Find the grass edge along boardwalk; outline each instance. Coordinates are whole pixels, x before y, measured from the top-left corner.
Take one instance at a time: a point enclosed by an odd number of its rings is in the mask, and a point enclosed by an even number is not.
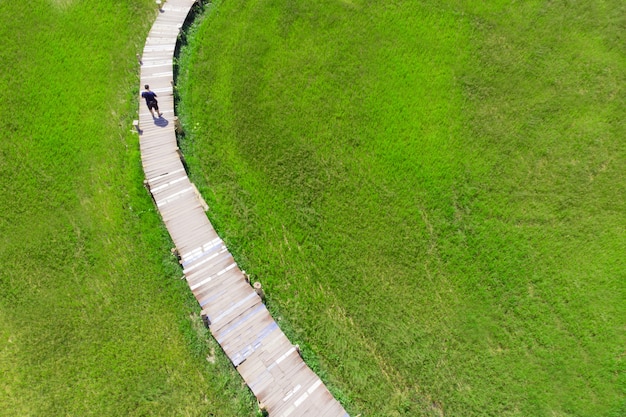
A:
[[[162,118],[154,119],[144,104],[140,104],[139,125],[141,158],[149,190],[178,251],[183,271],[191,290],[202,308],[202,315],[211,332],[264,408],[272,416],[290,416],[341,417],[349,415],[333,397],[316,374],[311,371],[269,314],[261,298],[250,285],[206,216],[201,199],[186,173],[177,146],[175,131],[173,84],[173,56],[179,31],[196,0],[169,0],[162,8],[147,38],[141,61],[141,86],[147,83],[158,96]]]

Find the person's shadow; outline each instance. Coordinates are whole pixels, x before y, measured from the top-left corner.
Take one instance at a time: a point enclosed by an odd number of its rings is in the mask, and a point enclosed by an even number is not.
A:
[[[159,117],[157,118],[153,118],[154,124],[160,127],[164,127],[168,126],[169,122],[164,118],[163,117]]]

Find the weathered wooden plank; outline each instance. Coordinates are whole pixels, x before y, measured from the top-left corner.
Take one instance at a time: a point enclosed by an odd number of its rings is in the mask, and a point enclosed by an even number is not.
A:
[[[145,161],[141,161],[144,168],[144,172],[148,180],[151,178],[170,172],[183,167],[182,162],[178,161],[169,161],[160,165],[152,163]]]
[[[197,275],[197,285],[192,291],[198,300],[200,305],[204,307],[208,302],[212,303],[211,308],[211,313],[220,312],[214,309],[218,306],[218,302],[224,297],[232,298],[236,292],[240,296],[245,296],[249,290],[249,286],[243,278],[243,275],[234,261],[228,258],[224,258],[220,265],[220,270],[213,273],[208,272]]]
[[[185,252],[180,252],[180,256],[182,261],[181,263],[188,262],[186,261],[191,261],[196,258],[200,256],[217,245],[221,245],[223,241],[217,236],[209,240],[204,241],[193,248]]]
[[[201,286],[219,277],[225,273],[233,269],[238,269],[235,261],[226,248],[220,250],[214,255],[209,255],[209,257],[202,261],[202,263],[197,265],[197,267],[185,273],[189,286],[192,291]]]
[[[319,401],[323,398],[324,390],[317,390],[322,385],[322,381],[312,372],[306,372],[307,368],[303,367],[301,372],[298,373],[298,378],[293,379],[293,387],[286,393],[281,402],[277,403],[273,409],[272,414],[278,416],[286,416],[290,415],[295,411],[304,412],[309,409],[313,409],[319,412],[320,406]],[[327,401],[327,397],[323,399]]]
[[[218,237],[207,243],[199,247],[195,250],[181,255],[181,265],[183,269],[192,267],[193,266],[207,257],[212,256],[219,251],[226,248],[225,242]]]
[[[295,409],[294,411],[298,411],[301,415],[321,417],[328,413],[327,412],[335,407],[335,401],[328,391],[323,389],[322,381],[318,379],[296,398],[291,404]],[[278,415],[285,417],[288,417],[293,414],[287,409],[279,411]]]
[[[236,279],[237,271],[231,272],[224,276],[215,279],[208,283],[203,285],[193,292],[199,304],[203,309],[208,317],[214,316],[222,311],[226,306],[232,304],[236,299],[243,298],[239,295],[247,294],[247,282]],[[213,328],[214,332],[221,329],[222,326]],[[239,311],[240,316],[247,313],[243,311]],[[224,323],[223,326],[229,326],[229,323]]]
[[[210,246],[207,244],[203,244],[203,246],[192,253],[186,252],[185,259],[180,262],[191,288],[193,283],[197,281],[198,273],[205,273],[207,267],[209,267],[214,264],[219,256],[224,252],[228,253],[228,250],[224,242],[219,238],[214,242],[212,242]]]
[[[187,188],[192,187],[192,185],[187,176],[185,176],[169,182],[159,186],[151,187],[150,191],[153,195],[156,200],[166,198],[179,191]]]
[[[243,314],[248,309],[258,304],[255,298],[251,297],[250,288],[242,280],[232,279],[238,274],[235,272],[231,272],[226,275],[208,283],[212,289],[208,290],[204,287],[197,294],[196,298],[199,299],[199,304],[204,310],[212,325],[212,331],[216,331],[227,325],[236,316]],[[235,304],[239,305],[239,309],[235,311],[230,308]],[[216,321],[221,317],[221,321]],[[230,275],[231,279],[227,279]]]
[[[193,184],[189,183],[190,190],[186,191],[187,184],[175,188],[174,190],[180,190],[178,196],[174,195],[174,199],[167,205],[162,205],[161,211],[164,222],[178,234],[183,234],[188,233],[188,229],[200,227],[207,230],[207,234],[200,232],[199,239],[195,239],[191,236],[184,238],[188,242],[195,241],[197,247],[216,237],[212,226],[206,217],[204,210],[198,200]],[[179,253],[186,253],[190,251],[188,248],[184,249],[179,248]]]
[[[223,249],[213,255],[209,256],[213,259],[208,260],[211,264],[195,272],[192,277],[186,275],[189,286],[192,291],[199,294],[202,291],[207,291],[214,287],[220,286],[225,279],[232,279],[236,277],[243,279],[243,275],[239,269],[235,261],[227,250]],[[234,271],[235,275],[232,275],[231,271]]]
[[[155,132],[149,130],[140,138],[140,148],[147,156],[151,156],[165,154],[171,154],[181,159],[177,151],[176,152],[177,144],[174,137],[163,137],[162,132]]]
[[[187,271],[183,270],[186,276],[189,286],[192,291],[204,284],[210,281],[210,277],[218,277],[236,266],[235,260],[225,246],[203,260],[194,267],[192,265]]]
[[[276,360],[282,360],[281,358],[286,355],[292,354],[291,350],[295,349],[282,332],[274,332],[266,338],[264,345],[250,356],[248,360],[239,366],[238,370],[250,388],[257,397],[261,398],[260,394],[266,390],[267,388],[276,384],[274,377],[270,370]]]
[[[180,253],[185,253],[189,252],[193,250],[204,243],[213,239],[218,236],[214,229],[210,229],[204,226],[198,233],[191,236],[178,236],[174,241],[179,252]]]
[[[263,397],[264,402],[270,412],[281,403],[285,395],[289,390],[285,386],[289,381],[289,376],[297,373],[306,366],[303,362],[299,362],[295,361],[289,370],[289,374],[286,374],[280,367],[275,367],[267,370],[272,374],[274,380],[274,384],[267,386],[264,390],[260,391],[259,396]],[[293,389],[293,385],[292,387],[289,389]]]
[[[252,312],[259,312],[259,307],[263,304],[260,304],[242,314],[232,321],[215,332],[214,334],[229,357],[233,357],[239,352],[241,352],[255,341],[260,344],[253,349],[256,350],[264,343],[264,339],[269,333],[265,334],[261,337],[263,330],[275,323],[271,316],[267,314],[249,314]]]
[[[298,367],[297,373],[293,374],[285,371],[284,381],[288,381],[285,387],[288,389],[281,401],[270,402],[271,410],[273,415],[291,414],[294,410],[299,409],[298,416],[302,413],[307,414],[305,410],[315,410],[319,412],[323,406],[319,401],[322,396],[325,403],[333,399],[329,392],[325,388],[321,380],[306,366],[301,366],[299,362],[294,362],[291,368]]]
[[[175,228],[172,228],[171,233],[170,233],[179,253],[182,251],[187,251],[191,248],[197,247],[200,244],[217,236],[214,230],[208,229],[200,222],[190,222],[184,218],[176,218],[175,221],[181,224]],[[169,220],[166,224],[171,226],[173,220]],[[179,204],[184,205],[184,203],[180,203]]]
[[[179,170],[165,175],[157,178],[155,178],[148,182],[149,187],[151,192],[158,192],[162,189],[170,186],[180,181],[189,181],[186,171],[183,169]]]
[[[195,197],[196,199],[195,190],[190,181],[182,181],[161,189],[153,194],[154,199],[158,207],[166,204],[166,202],[181,198],[190,199],[192,200],[186,203],[192,204]],[[191,192],[191,196],[187,195]]]
[[[260,303],[260,299],[256,293],[252,292],[246,296],[235,301],[231,300],[228,296],[209,306],[202,306],[208,312],[208,316],[212,327],[218,329],[229,323],[233,318],[241,313],[241,312],[253,307],[259,303]]]
[[[168,152],[165,148],[170,145],[168,142],[155,139],[140,145],[140,148],[143,153],[142,157],[143,165],[158,162],[174,162],[182,164],[182,161],[177,151],[174,148]],[[159,147],[159,141],[161,146]]]
[[[249,370],[245,369],[239,370],[242,374],[255,394],[259,396],[267,389],[272,389],[280,391],[282,385],[286,383],[282,377],[282,373],[277,366],[288,357],[297,353],[295,348],[284,335],[281,331],[279,334],[274,335],[273,339],[268,340],[265,346],[264,346],[252,355],[252,359],[257,360],[264,365],[262,372],[258,373],[256,369]]]
[[[281,332],[274,320],[270,320],[268,324],[260,329],[260,331],[252,333],[249,338],[241,343],[231,352],[229,356],[234,365],[237,366],[243,362],[257,350],[260,348],[264,340],[274,332]]]
[[[205,275],[206,279],[203,279],[193,291],[192,291],[202,307],[207,309],[207,312],[214,315],[220,312],[219,308],[223,308],[227,304],[238,297],[242,298],[249,294],[249,286],[245,280],[241,279],[241,273],[234,263],[228,263],[225,268],[217,274]]]
[[[258,318],[262,320],[269,316],[265,307],[262,303],[241,314],[237,319],[225,326],[219,329],[214,329],[213,334],[220,345],[229,343],[231,333],[238,337],[242,330],[240,330],[243,326],[247,326],[251,323],[255,323]]]
[[[182,201],[177,204],[173,204],[165,207],[160,212],[163,220],[166,225],[177,231],[180,225],[189,223],[190,219],[192,219],[194,223],[203,224],[200,216],[204,215],[206,216],[203,210],[199,204],[191,204],[192,202]],[[203,239],[199,239],[198,245],[202,244],[207,240]],[[188,252],[179,248],[179,253],[184,253]],[[212,226],[209,231],[213,231]]]
[[[140,150],[147,153],[149,155],[166,154],[170,154],[180,159],[180,155],[177,151],[177,143],[174,134],[174,129],[166,129],[172,131],[162,131],[165,129],[155,130],[153,126],[147,126],[139,126],[144,129],[140,138]],[[165,134],[169,134],[169,137],[166,137]]]

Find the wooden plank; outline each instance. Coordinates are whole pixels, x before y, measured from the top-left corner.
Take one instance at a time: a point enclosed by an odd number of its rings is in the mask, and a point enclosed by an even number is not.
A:
[[[260,392],[259,396],[263,398],[263,402],[267,405],[269,411],[278,406],[281,402],[288,390],[285,390],[285,383],[289,383],[289,377],[294,375],[307,365],[302,362],[294,362],[287,375],[282,369],[276,367],[267,370],[274,376],[275,383],[268,386],[265,390]]]
[[[205,259],[203,264],[198,265],[195,269],[184,271],[189,285],[192,291],[201,286],[222,275],[230,270],[235,268],[236,266],[235,260],[225,247],[217,251],[214,256],[211,256]]]
[[[238,271],[233,269],[220,276],[212,276],[210,281],[206,281],[199,287],[192,291],[200,306],[211,316],[220,312],[219,308],[223,308],[225,300],[233,300],[235,295],[240,294],[246,296],[249,285],[243,280],[237,279],[240,274]]]
[[[151,168],[156,170],[158,165],[163,165],[161,166],[166,167],[169,169],[160,169],[159,172],[165,173],[182,168],[183,168],[182,162],[176,153],[151,152],[147,151],[142,158],[142,162],[147,168]],[[172,169],[169,167],[175,167]],[[162,175],[161,173],[156,175]]]
[[[292,354],[295,350],[295,348],[282,332],[271,335],[273,336],[267,339],[264,345],[258,350],[254,354],[255,359],[263,370],[263,372],[270,372],[267,370],[276,366],[276,362],[280,362],[288,355]],[[260,374],[256,368],[251,366],[246,365],[240,371],[252,386],[260,382],[255,379],[255,375]]]
[[[293,381],[294,387],[283,396],[282,403],[277,404],[272,411],[273,415],[282,416],[289,416],[295,411],[302,412],[308,409],[320,410],[320,404],[319,402],[323,397],[326,402],[328,400],[324,398],[324,391],[317,389],[322,385],[322,381],[311,371],[298,373],[299,378]],[[312,398],[313,394],[316,397]]]
[[[244,314],[246,310],[254,307],[258,304],[258,300],[251,295],[257,295],[249,289],[247,285],[239,280],[232,280],[234,272],[228,276],[215,282],[210,282],[210,288],[202,287],[202,294],[198,294],[196,298],[210,320],[212,331],[216,331],[229,324],[234,317]],[[234,310],[234,306],[237,306],[238,310]]]
[[[217,233],[212,229],[203,228],[199,233],[189,236],[178,237],[175,243],[179,253],[186,253],[193,250],[204,243],[217,237]]]
[[[238,271],[232,270],[222,276],[216,277],[212,277],[211,281],[206,282],[196,289],[193,293],[201,307],[206,310],[208,314],[212,316],[224,309],[235,301],[244,298],[250,294],[250,287],[246,281],[241,279],[237,279]],[[229,324],[225,321],[224,325]]]
[[[220,240],[218,243],[196,255],[194,258],[182,263],[183,271],[188,278],[192,291],[195,284],[191,283],[195,281],[194,272],[207,267],[217,260],[221,253],[229,251],[223,241]]]
[[[166,199],[182,191],[191,188],[193,192],[192,184],[187,177],[181,177],[176,180],[156,187],[152,187],[150,191],[155,199],[156,200]]]
[[[269,324],[262,328],[260,332],[253,335],[253,338],[248,340],[247,343],[240,344],[237,349],[233,349],[233,351],[229,356],[231,360],[236,367],[246,360],[249,357],[258,349],[259,349],[265,339],[271,336],[272,333],[281,331],[275,321],[271,320]]]
[[[171,160],[169,161],[183,164],[175,146],[175,141],[173,142],[167,139],[156,135],[152,135],[151,132],[145,132],[149,134],[144,138],[140,138],[140,148],[142,152],[142,161],[149,162],[156,160]],[[160,148],[155,145],[161,145]],[[146,129],[144,126],[142,129]]]
[[[301,361],[293,361],[293,364],[285,374],[284,378],[283,391],[284,395],[281,400],[274,403],[274,407],[272,411],[274,415],[279,415],[284,411],[293,407],[294,409],[299,407],[303,410],[310,407],[306,403],[310,396],[317,391],[320,386],[323,386],[322,381]],[[291,374],[291,371],[294,367],[298,369]],[[324,388],[318,391],[324,393]]]
[[[151,193],[159,192],[163,189],[171,186],[179,182],[185,181],[189,182],[189,179],[184,169],[180,169],[180,170],[172,172],[158,178],[155,178],[148,182],[149,188]]]
[[[263,390],[264,384],[263,380],[267,380],[269,375],[273,380],[273,375],[271,371],[278,363],[291,355],[296,354],[295,348],[291,343],[284,335],[281,330],[270,334],[264,338],[261,346],[250,356],[251,360],[261,364],[259,368],[252,367],[242,370],[242,374],[246,379],[251,387],[254,386],[259,391]],[[271,359],[267,358],[271,355]]]
[[[201,217],[202,216],[207,217],[202,207],[194,201],[182,201],[177,204],[173,204],[169,206],[163,207],[160,211],[165,224],[177,230],[182,226],[190,222],[191,221],[207,229],[205,233],[198,237],[201,241],[198,242],[198,246],[206,243],[203,239],[203,235],[215,235],[214,230],[210,224]],[[185,250],[181,250],[180,253],[186,253],[195,248]],[[182,205],[185,203],[189,203],[186,205]]]
[[[238,317],[214,332],[214,334],[226,352],[233,352],[228,355],[232,356],[243,351],[248,346],[254,345],[258,343],[258,346],[254,346],[254,352],[265,343],[264,340],[271,332],[263,332],[275,323],[271,316],[267,314],[250,314],[247,312],[259,312],[259,307],[263,304],[260,304],[238,316]],[[251,352],[245,356],[250,356]]]
[[[220,308],[222,308],[232,300],[245,297],[249,292],[250,288],[246,281],[241,279],[241,274],[238,268],[233,268],[220,275],[212,275],[210,281],[206,281],[200,286],[192,291],[201,307],[206,310],[208,315],[213,316],[221,312]]]
[[[155,165],[154,161],[142,161],[142,163],[147,180],[148,179],[162,175],[175,170],[179,169],[183,167],[182,163],[179,161],[170,161],[166,164],[160,165]]]
[[[195,210],[186,209],[182,213],[187,215],[166,218],[164,221],[177,248],[180,253],[186,253],[204,243],[217,237],[215,230],[207,225],[198,215],[204,214],[200,206],[194,206]],[[165,206],[174,213],[179,206],[184,206],[187,201],[181,200],[173,202],[170,206]]]
[[[180,252],[180,256],[182,261],[183,267],[185,262],[190,261],[200,256],[209,250],[224,243],[218,235],[217,237],[207,241],[200,244],[196,247],[189,250],[185,252]]]
[[[194,291],[201,286],[210,285],[218,285],[216,284],[210,284],[222,279],[221,277],[231,270],[237,272],[237,277],[242,278],[243,277],[232,255],[225,249],[219,251],[217,255],[207,260],[207,262],[196,269],[186,274],[187,281],[192,291]]]
[[[293,405],[301,415],[310,416],[322,417],[335,407],[335,401],[331,394],[324,388],[322,381],[318,379],[311,385],[297,398],[291,403]],[[292,414],[285,410],[278,414],[284,417],[288,417]]]
[[[229,333],[221,339],[221,344],[224,350],[236,366],[240,364],[254,352],[263,344],[265,338],[270,337],[273,331],[280,331],[271,317],[262,314],[252,316],[252,319],[246,321],[244,326],[238,326],[238,331]],[[230,328],[234,322],[238,321],[241,315],[230,323],[222,327],[222,329]],[[249,311],[258,309],[258,305],[256,305]]]
[[[191,274],[186,274],[187,281],[191,290],[195,293],[199,293],[208,291],[213,287],[220,286],[225,279],[232,279],[243,280],[243,276],[231,254],[225,248],[220,250],[207,261],[211,264]]]
[[[240,317],[227,325],[219,329],[214,329],[213,334],[220,345],[231,343],[231,334],[238,336],[243,333],[240,329],[244,326],[248,327],[250,323],[257,323],[257,319],[265,320],[268,316],[271,318],[267,312],[265,307],[262,303],[247,311],[242,313]]]
[[[181,265],[183,269],[188,268],[192,268],[199,262],[203,261],[203,259],[207,257],[212,256],[217,252],[223,249],[226,249],[226,245],[221,238],[217,237],[216,238],[200,246],[192,251],[181,254]]]
[[[231,300],[227,298],[209,306],[205,309],[209,311],[209,318],[211,323],[211,327],[219,329],[230,322],[234,316],[239,315],[242,310],[246,310],[253,307],[258,304],[260,300],[257,294],[252,292],[246,296],[235,301]],[[211,315],[211,309],[216,311]],[[217,311],[217,307],[221,308],[221,311]]]
[[[275,383],[274,375],[269,370],[273,363],[275,361],[285,354],[289,354],[293,346],[282,332],[275,332],[266,338],[266,344],[252,354],[247,361],[239,365],[238,370],[250,388],[257,397],[261,398],[260,394]]]
[[[162,207],[162,213],[163,220],[171,234],[177,245],[184,242],[185,248],[179,248],[179,253],[187,253],[208,241],[217,237],[214,230],[201,216],[206,215],[200,205],[186,199],[181,200],[168,206]],[[195,228],[200,228],[196,235],[186,235]],[[195,247],[189,249],[188,245],[196,243]]]
[[[171,232],[172,238],[179,253],[184,253],[194,249],[201,244],[218,236],[214,230],[199,226],[196,230],[188,228],[182,230],[179,228],[176,230]]]

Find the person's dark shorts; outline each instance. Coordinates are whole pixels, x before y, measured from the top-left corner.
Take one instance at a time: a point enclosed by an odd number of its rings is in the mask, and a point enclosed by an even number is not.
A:
[[[147,103],[148,109],[153,109],[158,111],[159,110],[158,106],[158,102],[156,101],[150,101],[148,102]]]

